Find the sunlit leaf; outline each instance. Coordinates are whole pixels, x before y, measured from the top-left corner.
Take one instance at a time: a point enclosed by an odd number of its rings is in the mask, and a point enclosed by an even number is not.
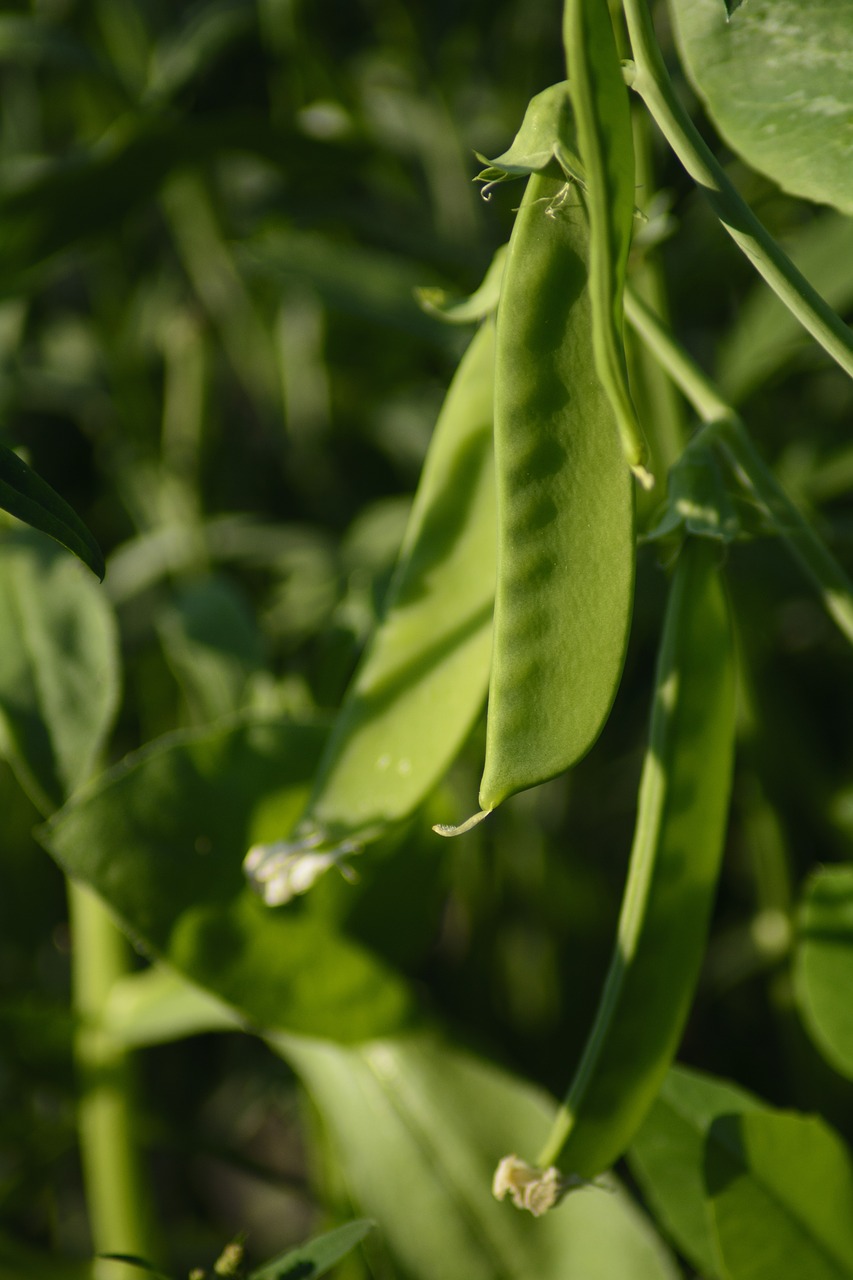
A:
[[[615,1183],[579,1189],[539,1221],[492,1197],[491,1182],[498,1160],[508,1152],[539,1145],[556,1110],[552,1101],[526,1084],[429,1036],[373,1042],[355,1050],[285,1036],[273,1042],[301,1077],[319,1111],[354,1204],[374,1220],[402,1274],[418,1280],[560,1280],[576,1276],[586,1280],[674,1280],[677,1269],[641,1213]]]
[[[721,135],[737,153],[792,194],[831,205],[846,213],[853,213],[853,0],[831,0],[827,3],[805,3],[801,0],[749,0],[730,17],[720,0],[674,0],[670,6],[679,45],[691,79]]]

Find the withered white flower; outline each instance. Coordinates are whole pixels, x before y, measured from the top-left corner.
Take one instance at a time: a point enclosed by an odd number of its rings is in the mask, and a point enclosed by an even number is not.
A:
[[[572,1176],[563,1175],[555,1166],[543,1170],[529,1164],[514,1154],[502,1158],[495,1172],[492,1188],[493,1196],[502,1201],[508,1194],[517,1208],[526,1210],[535,1216],[541,1216],[560,1201],[568,1189],[579,1184],[582,1180]]]
[[[300,838],[251,846],[243,862],[244,871],[251,885],[268,906],[279,906],[308,891],[326,871],[335,865],[346,880],[354,881],[357,873],[342,859],[358,850],[358,844],[348,840],[328,850],[318,850],[324,841],[324,833],[312,830]]]

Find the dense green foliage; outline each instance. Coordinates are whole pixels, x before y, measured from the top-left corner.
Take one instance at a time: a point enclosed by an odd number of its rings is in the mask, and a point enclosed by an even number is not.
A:
[[[128,1280],[139,1275],[368,1280],[853,1280],[853,794],[851,542],[853,307],[853,0],[695,0],[479,4],[273,0],[32,0],[0,16],[0,1280]]]

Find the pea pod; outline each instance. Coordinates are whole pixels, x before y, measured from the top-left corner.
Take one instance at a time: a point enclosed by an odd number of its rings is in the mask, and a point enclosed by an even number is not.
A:
[[[498,311],[495,380],[495,442],[498,494],[498,570],[485,765],[480,791],[480,807],[488,812],[509,795],[560,774],[589,750],[607,718],[621,675],[630,621],[634,574],[633,488],[609,402],[593,367],[588,279],[589,232],[586,214],[571,186],[546,174],[531,176],[510,242]]]
[[[528,1173],[521,1189],[517,1165],[504,1166],[502,1185],[528,1208],[546,1188],[554,1202],[567,1184],[558,1171],[588,1180],[609,1167],[624,1151],[652,1103],[678,1047],[699,972],[724,844],[733,752],[735,712],[733,650],[727,601],[719,576],[718,553],[709,539],[689,539],[683,547],[672,584],[659,656],[649,742],[640,789],[637,822],[614,952],[590,1035],[567,1096],[538,1163],[547,1173]]]
[[[307,888],[341,854],[411,814],[447,770],[483,705],[488,679],[495,569],[495,502],[492,439],[492,392],[494,361],[494,323],[488,320],[477,332],[454,377],[435,430],[389,594],[386,612],[349,690],[321,762],[306,812],[293,838],[248,851],[246,871],[272,906]]]
[[[583,194],[590,218],[590,287],[595,367],[613,407],[628,463],[645,488],[654,483],[644,466],[646,448],[629,387],[623,335],[623,296],[634,215],[634,162],[630,107],[615,40],[607,0],[566,0],[563,27],[571,102],[575,123],[580,160],[585,176]]]

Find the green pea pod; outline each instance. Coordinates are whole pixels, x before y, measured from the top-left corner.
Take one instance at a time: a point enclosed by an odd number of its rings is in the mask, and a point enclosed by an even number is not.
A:
[[[614,952],[597,1013],[584,1053],[540,1162],[591,1179],[621,1156],[651,1105],[678,1047],[701,965],[725,839],[735,728],[735,685],[732,638],[727,600],[720,578],[719,553],[711,539],[688,539],[683,547],[672,584],[658,662],[649,744],[640,787],[638,816]]]
[[[607,0],[566,0],[563,26],[571,102],[574,114],[580,160],[585,176],[583,193],[590,217],[590,278],[595,366],[615,413],[628,463],[644,487],[651,487],[653,480],[643,465],[647,451],[629,387],[623,335],[623,296],[634,215],[635,193],[634,161],[630,107],[615,40]]]
[[[588,281],[588,221],[572,187],[544,174],[531,176],[510,242],[498,312],[495,383],[495,441],[498,493],[498,572],[485,765],[480,791],[480,807],[488,812],[509,795],[558,775],[578,760],[594,743],[609,712],[621,676],[630,622],[634,575],[633,488],[608,399],[594,371]]]
[[[492,437],[492,398],[495,336],[491,320],[479,329],[463,358],[448,393],[433,436],[382,621],[347,694],[320,765],[307,810],[292,839],[252,849],[247,856],[246,871],[268,903],[275,906],[305,888],[336,859],[408,815],[420,804],[451,764],[483,704],[488,680],[495,570],[495,503]]]

